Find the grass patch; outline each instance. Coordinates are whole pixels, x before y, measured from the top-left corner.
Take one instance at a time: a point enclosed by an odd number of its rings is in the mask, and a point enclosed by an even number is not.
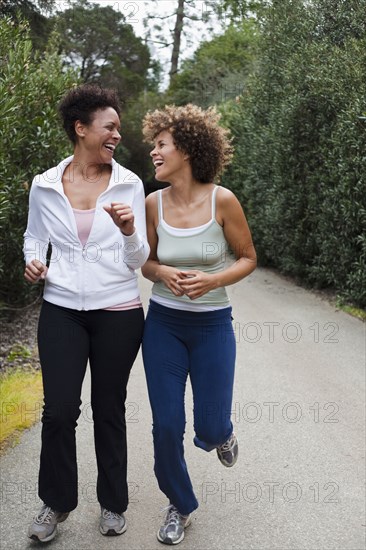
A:
[[[9,353],[7,359],[7,361],[12,362],[19,358],[22,359],[27,359],[33,356],[30,350],[25,346],[18,343],[17,343],[12,346],[12,348]]]
[[[336,305],[339,309],[353,316],[354,317],[361,319],[362,321],[366,321],[366,310],[359,308],[349,304],[343,302],[341,298],[338,296],[337,298]]]
[[[360,319],[364,321],[366,321],[366,311],[352,306],[344,305],[339,305],[340,309],[351,315]]]
[[[33,370],[23,370],[19,369],[8,371],[0,375],[0,404],[1,408],[0,423],[0,451],[15,443],[24,429],[28,428],[41,419],[43,403],[43,389],[41,372]]]

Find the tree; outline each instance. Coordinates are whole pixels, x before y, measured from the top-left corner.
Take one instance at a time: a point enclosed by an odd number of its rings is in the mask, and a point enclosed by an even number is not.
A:
[[[240,23],[247,18],[254,15],[258,18],[262,17],[264,15],[265,11],[271,4],[271,0],[222,0],[218,2],[214,0],[212,3],[213,9],[217,12],[219,16],[229,20],[232,23]]]
[[[316,14],[317,21],[315,33],[315,37],[319,40],[326,39],[331,40],[333,44],[340,46],[350,37],[360,39],[365,36],[366,30],[366,17],[359,17],[360,9],[366,14],[366,4],[365,0],[312,0],[311,4],[314,14]]]
[[[257,56],[258,42],[258,29],[255,20],[246,19],[240,24],[235,25],[231,24],[222,35],[216,36],[212,40],[201,43],[192,58],[183,62],[181,71],[173,78],[166,95],[167,101],[178,104],[192,102],[204,107],[231,99],[242,94],[247,76],[252,70]]]
[[[69,143],[58,119],[57,105],[62,96],[70,87],[78,82],[78,76],[72,71],[64,69],[61,58],[56,54],[56,43],[50,43],[43,57],[33,51],[29,28],[23,20],[16,23],[7,16],[0,20],[0,187],[0,308],[5,304],[11,306],[24,304],[29,296],[39,293],[39,289],[26,284],[23,277],[24,263],[22,252],[22,241],[27,219],[29,187],[34,176],[44,171],[71,152]]]
[[[122,113],[121,120],[122,144],[125,148],[124,156],[119,153],[121,143],[116,150],[116,159],[138,175],[144,183],[146,195],[153,189],[155,189],[153,181],[155,172],[150,158],[151,145],[144,143],[142,131],[142,121],[147,111],[155,109],[164,106],[164,98],[160,95],[154,92],[141,93],[134,101],[129,103],[126,111]]]
[[[45,13],[50,14],[54,7],[56,0],[2,0],[0,7],[0,15],[11,17],[12,20],[19,23],[21,19],[29,21],[30,29],[30,37],[34,46],[38,50],[42,51],[45,49],[49,34],[52,26],[48,17],[46,17]]]
[[[117,89],[121,98],[125,101],[135,97],[143,90],[153,85],[149,71],[151,65],[150,54],[147,46],[134,34],[132,26],[125,23],[125,18],[121,13],[108,6],[103,7],[90,3],[86,0],[79,0],[71,8],[59,13],[55,19],[56,29],[61,37],[60,48],[68,65],[79,68],[82,80],[86,82],[94,82]]]
[[[170,73],[169,71],[170,82],[178,70],[178,64],[180,52],[181,38],[182,33],[183,29],[183,23],[185,14],[184,11],[184,6],[185,0],[178,0],[178,7],[177,7],[175,24],[173,34],[173,44],[171,60]]]
[[[214,11],[202,10],[197,12],[197,4],[195,0],[176,0],[176,6],[172,13],[165,15],[156,15],[162,10],[159,10],[159,0],[151,0],[147,3],[150,5],[153,3],[155,9],[151,9],[144,22],[147,28],[151,21],[155,22],[152,28],[150,27],[146,36],[146,41],[157,45],[161,48],[172,48],[170,59],[169,79],[171,83],[179,68],[179,64],[181,56],[182,42],[183,37],[186,37],[188,45],[190,42],[189,33],[185,31],[186,27],[185,23],[188,19],[192,24],[195,22],[208,23]]]
[[[330,287],[342,297],[362,307],[366,306],[366,199],[364,177],[364,153],[366,146],[366,131],[364,119],[366,88],[366,31],[360,32],[365,21],[365,1],[350,3],[352,11],[345,10],[345,2],[329,0],[328,5],[339,6],[339,11],[332,11],[332,24],[325,20],[324,1],[274,0],[261,21],[261,48],[256,70],[247,81],[247,86],[239,101],[224,105],[224,121],[232,131],[236,153],[233,164],[224,175],[223,184],[233,189],[246,208],[261,265],[271,265],[316,287]]]

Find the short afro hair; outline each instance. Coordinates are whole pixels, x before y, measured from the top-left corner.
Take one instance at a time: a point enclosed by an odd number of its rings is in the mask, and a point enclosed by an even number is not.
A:
[[[233,148],[228,135],[230,131],[219,126],[220,115],[213,106],[205,110],[193,104],[182,106],[169,105],[146,114],[143,121],[143,134],[146,142],[152,143],[161,131],[168,130],[171,134],[176,148],[189,156],[193,177],[201,183],[211,183],[224,169],[231,161],[233,154]]]
[[[63,122],[63,126],[69,138],[74,145],[77,140],[75,129],[75,122],[79,120],[86,125],[90,125],[93,120],[93,114],[99,109],[105,109],[109,107],[113,108],[119,116],[121,111],[118,96],[116,91],[111,89],[103,88],[97,85],[89,84],[85,84],[73,88],[64,96],[59,105],[59,112]]]

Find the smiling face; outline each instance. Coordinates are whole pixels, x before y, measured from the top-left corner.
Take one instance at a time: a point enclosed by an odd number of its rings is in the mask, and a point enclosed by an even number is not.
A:
[[[78,144],[90,158],[94,162],[105,164],[111,163],[115,149],[121,140],[120,129],[120,120],[116,111],[111,106],[104,109],[99,109],[94,112],[91,124],[85,125],[78,120],[75,125],[75,129],[78,139]]]
[[[170,182],[178,175],[187,164],[188,160],[188,156],[184,153],[176,148],[171,133],[165,130],[158,134],[154,141],[155,145],[154,149],[150,152],[155,168],[155,177],[157,181]]]

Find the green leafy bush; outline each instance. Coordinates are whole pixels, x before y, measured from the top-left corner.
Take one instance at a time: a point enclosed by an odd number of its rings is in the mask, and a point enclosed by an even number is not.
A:
[[[173,79],[166,93],[166,102],[181,105],[191,102],[206,108],[210,105],[224,102],[241,94],[247,77],[253,67],[257,52],[258,34],[258,27],[254,21],[246,20],[239,24],[229,26],[223,34],[215,37],[211,40],[202,43],[195,52],[193,58],[183,62],[182,69]]]
[[[65,155],[70,154],[71,150],[58,119],[57,104],[62,95],[77,81],[76,73],[64,69],[56,50],[55,36],[43,56],[33,52],[27,25],[12,22],[10,18],[2,18],[0,25],[0,192],[0,307],[22,305],[40,290],[25,283],[23,276],[24,268],[22,249],[23,236],[27,219],[29,187],[34,176],[59,162]]]
[[[326,1],[333,6],[333,26],[322,17],[323,3],[290,2],[286,0],[269,10],[263,29],[260,61],[257,72],[253,74],[239,103],[226,105],[223,110],[225,122],[232,130],[236,147],[235,161],[222,182],[235,191],[247,211],[261,265],[272,265],[317,287],[332,287],[341,297],[362,307],[366,306],[366,191],[365,178],[366,124],[362,117],[366,111],[366,33],[363,2],[353,3],[347,13],[347,26],[340,26],[337,17],[344,17],[343,3],[335,0]]]

